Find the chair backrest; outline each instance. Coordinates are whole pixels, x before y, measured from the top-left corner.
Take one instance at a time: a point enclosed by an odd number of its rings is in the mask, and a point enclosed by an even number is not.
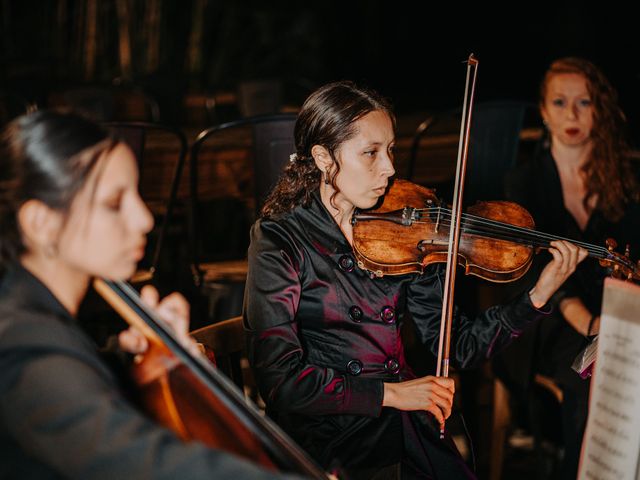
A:
[[[241,390],[244,390],[245,382],[243,372],[242,360],[245,356],[245,341],[244,336],[243,321],[241,315],[230,319],[215,323],[198,329],[191,332],[191,336],[198,342],[202,344],[213,352],[215,356],[216,364],[219,370],[230,378]]]
[[[520,134],[526,120],[537,111],[536,105],[529,102],[507,100],[503,101],[479,102],[474,106],[471,126],[464,198],[467,203],[479,200],[491,200],[503,198],[502,180],[505,173],[517,163],[520,141]],[[443,174],[436,180],[442,183],[447,176],[451,177],[455,170],[461,114],[459,108],[431,116],[421,123],[413,137],[407,173],[407,178],[413,180],[420,155],[421,145],[427,136],[439,136],[440,141],[433,142],[440,150],[433,150],[428,153],[432,157],[423,159],[436,167],[438,161],[435,157],[444,153],[446,159],[441,159]],[[448,141],[444,140],[445,136],[451,137]]]
[[[190,160],[190,187],[191,197],[190,220],[190,242],[193,258],[193,273],[197,276],[199,262],[205,259],[222,260],[226,258],[211,256],[212,250],[207,248],[203,241],[204,236],[211,240],[211,230],[207,235],[206,230],[212,228],[202,217],[202,206],[212,198],[227,196],[248,197],[243,199],[254,206],[249,216],[254,217],[260,209],[268,193],[275,184],[290,156],[295,150],[293,132],[296,119],[296,114],[284,113],[280,114],[256,116],[216,125],[201,132],[191,147]],[[225,212],[228,222],[238,218],[238,211],[235,215]],[[244,185],[252,185],[250,192],[242,191]],[[248,238],[249,219],[245,234]],[[219,178],[224,174],[227,178]]]
[[[516,164],[520,142],[520,134],[524,124],[526,114],[532,111],[537,111],[535,104],[518,101],[497,101],[480,103],[474,109],[470,136],[469,159],[465,195],[468,201],[503,199],[503,175]]]
[[[296,152],[293,133],[296,120],[296,114],[283,114],[258,121],[253,123],[254,158],[254,186],[256,206],[256,213],[260,209],[269,193],[275,185],[292,153]]]
[[[141,196],[159,222],[154,244],[149,245],[152,249],[149,272],[152,278],[157,272],[160,262],[160,257],[170,224],[171,225],[177,200],[181,197],[187,199],[186,187],[183,193],[179,195],[180,183],[188,149],[188,142],[183,131],[175,127],[145,122],[124,122],[106,122],[102,124],[108,128],[131,147],[137,159],[139,170],[139,185]]]

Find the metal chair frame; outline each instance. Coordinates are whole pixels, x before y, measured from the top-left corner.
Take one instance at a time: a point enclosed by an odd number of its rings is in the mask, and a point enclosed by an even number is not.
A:
[[[517,161],[520,136],[527,114],[533,111],[538,111],[536,105],[530,102],[514,100],[497,100],[476,103],[472,116],[472,124],[470,134],[469,159],[467,177],[467,185],[471,187],[470,194],[478,199],[492,188],[484,188],[487,181],[487,175],[496,175],[495,167],[500,167],[506,169],[513,167]],[[415,169],[422,140],[440,123],[446,119],[450,120],[462,112],[457,108],[429,116],[417,127],[412,140],[407,171],[407,179],[412,180],[415,174]],[[491,158],[491,171],[487,172],[487,164],[484,159],[493,156],[492,149],[499,153],[500,158]],[[494,120],[500,118],[501,124]]]
[[[192,254],[192,273],[196,286],[202,286],[203,276],[200,267],[200,254],[198,250],[198,231],[197,206],[199,201],[198,196],[198,158],[202,145],[214,135],[236,128],[250,126],[253,134],[255,199],[257,212],[269,188],[273,186],[277,177],[274,173],[276,165],[284,166],[288,160],[288,155],[294,152],[293,128],[297,115],[292,113],[279,113],[281,114],[259,115],[216,125],[202,131],[191,146],[190,157],[190,219],[189,226],[190,246]],[[280,131],[283,123],[291,126],[290,146],[284,145],[290,151],[281,158],[269,158],[271,149],[280,145],[284,137],[281,135],[273,136],[273,130],[268,130],[272,125],[276,131]],[[285,140],[285,144],[290,140]]]
[[[123,129],[137,131],[142,135],[141,144],[138,151],[134,148],[142,176],[144,167],[144,149],[146,140],[146,136],[149,131],[157,131],[169,133],[173,135],[179,143],[180,147],[171,182],[169,193],[166,204],[166,209],[161,223],[157,241],[153,252],[150,270],[150,280],[154,277],[157,269],[164,240],[166,236],[168,228],[172,219],[173,211],[177,198],[178,189],[180,182],[188,150],[188,142],[185,134],[181,129],[174,127],[150,122],[132,121],[113,121],[101,123],[104,126],[117,131]]]

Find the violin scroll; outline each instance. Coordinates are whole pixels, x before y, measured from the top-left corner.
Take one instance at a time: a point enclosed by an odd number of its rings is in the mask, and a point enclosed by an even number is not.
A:
[[[625,254],[620,254],[614,251],[616,250],[618,244],[613,238],[608,238],[605,243],[608,251],[607,255],[599,260],[600,265],[609,269],[611,277],[629,281],[640,281],[640,260],[635,264],[630,258],[630,246],[627,244],[625,248]]]

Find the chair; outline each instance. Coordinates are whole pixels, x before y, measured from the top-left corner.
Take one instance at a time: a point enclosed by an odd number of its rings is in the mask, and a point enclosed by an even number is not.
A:
[[[243,321],[241,315],[230,319],[218,322],[195,330],[190,333],[195,340],[209,349],[214,353],[217,367],[220,371],[230,378],[240,389],[244,391],[246,385],[245,378],[245,374],[250,375],[249,366],[246,360]]]
[[[209,200],[226,196],[244,199],[250,205],[253,217],[259,211],[268,192],[275,184],[291,153],[295,151],[293,136],[293,128],[297,117],[293,113],[257,116],[217,125],[200,132],[192,146],[190,158],[191,224],[190,231],[193,259],[193,270],[196,277],[196,283],[200,284],[202,279],[202,260],[208,257],[218,259],[220,252],[203,243],[202,231],[205,226],[201,220],[201,209]]]
[[[247,271],[246,253],[249,237],[249,228],[270,189],[274,186],[290,154],[294,151],[293,130],[296,118],[295,114],[276,114],[251,117],[217,125],[201,132],[191,147],[190,160],[190,178],[189,243],[192,257],[191,268],[193,283],[207,302],[207,315],[210,321],[231,317],[240,313],[244,294],[244,283]]]
[[[148,269],[139,270],[132,279],[135,284],[154,280],[160,265],[162,251],[170,228],[173,224],[176,204],[179,198],[187,198],[186,191],[179,196],[180,182],[188,148],[186,136],[180,129],[164,125],[145,122],[106,122],[102,124],[111,130],[131,147],[137,159],[140,173],[139,180],[141,196],[159,222],[154,236],[156,242],[150,244],[151,257]],[[175,264],[175,257],[170,263]]]
[[[502,476],[502,472],[504,457],[504,449],[507,436],[507,431],[512,419],[509,404],[509,393],[503,382],[496,378],[493,385],[493,413],[491,421],[491,449],[489,469],[489,480],[500,480]]]
[[[491,434],[491,448],[488,480],[501,480],[502,476],[505,454],[505,444],[514,419],[511,407],[511,395],[508,388],[499,378],[495,378],[493,384],[493,404]],[[538,418],[542,415],[552,415],[558,412],[550,411],[559,409],[563,401],[563,392],[553,379],[538,373],[534,377],[529,400],[532,405],[529,405],[530,415]],[[547,478],[549,474],[557,473],[559,458],[545,451],[546,436],[539,426],[534,424],[532,428],[531,449],[537,465],[538,474],[537,478]],[[561,429],[561,419],[557,418],[557,431]]]
[[[504,174],[517,162],[523,127],[537,112],[536,106],[529,102],[505,100],[501,101],[479,102],[473,107],[464,197],[467,204],[479,200],[495,200],[503,197],[502,184]],[[451,181],[454,176],[457,156],[461,113],[459,108],[428,117],[418,126],[412,140],[407,172],[407,179],[415,181],[417,167],[421,166],[426,175],[420,177],[423,183],[431,183],[448,189],[452,188]]]

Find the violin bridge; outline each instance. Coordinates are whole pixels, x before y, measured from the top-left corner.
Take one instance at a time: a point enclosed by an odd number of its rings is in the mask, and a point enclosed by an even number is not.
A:
[[[402,212],[402,222],[401,222],[403,226],[410,226],[417,221],[421,219],[420,214],[416,208],[405,206]]]

